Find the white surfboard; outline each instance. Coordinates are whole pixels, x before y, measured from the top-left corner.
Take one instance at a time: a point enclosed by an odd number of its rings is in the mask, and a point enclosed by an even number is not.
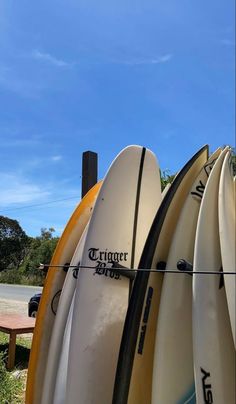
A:
[[[56,374],[56,382],[54,394],[54,403],[61,404],[65,403],[66,382],[67,378],[68,360],[69,352],[70,334],[71,332],[72,318],[74,299],[71,304],[70,311],[67,320],[66,326],[64,327],[63,340],[58,367]],[[167,184],[161,195],[162,199],[165,195],[171,184]],[[64,289],[63,289],[60,301],[63,299]],[[57,312],[57,316],[59,316],[60,304]],[[48,402],[52,402],[49,399]]]
[[[225,403],[230,404],[235,404],[235,353],[226,298],[223,276],[208,274],[195,274],[193,277],[193,343],[195,383],[197,403],[202,404],[208,403],[221,404]],[[196,233],[193,271],[220,271],[222,266],[220,248],[218,216],[218,199],[220,175],[224,158],[229,148],[225,148],[222,152],[211,172],[205,190],[200,209]]]
[[[175,404],[196,403],[194,380],[192,334],[192,276],[188,274],[180,274],[177,265],[178,261],[182,259],[193,264],[193,254],[196,228],[199,210],[205,187],[211,170],[221,151],[219,148],[210,158],[202,168],[193,185],[189,192],[180,214],[176,229],[173,236],[166,266],[166,270],[174,270],[178,272],[176,275],[172,273],[165,273],[163,282],[157,327],[153,369],[152,398],[152,403],[162,403]]]
[[[81,268],[76,289],[71,335],[66,397],[66,404],[90,404],[94,403],[111,404],[114,381],[119,348],[125,317],[128,305],[130,280],[116,272],[112,271],[112,262],[130,268],[137,267],[144,244],[157,209],[161,200],[161,193],[159,168],[156,158],[152,152],[139,146],[130,146],[123,150],[113,162],[103,182],[90,222],[81,264],[92,268]]]
[[[60,360],[60,356],[63,349],[63,338],[68,316],[70,309],[76,285],[76,281],[78,276],[78,270],[75,270],[74,266],[79,265],[81,259],[87,233],[88,225],[87,225],[81,237],[71,261],[71,266],[68,270],[61,294],[58,306],[56,319],[55,320],[49,347],[47,363],[44,380],[42,399],[42,404],[47,404],[52,403],[53,399],[58,367]]]
[[[74,306],[74,301],[75,293],[74,293],[69,312],[64,333],[63,340],[62,348],[60,357],[58,367],[56,374],[56,379],[54,395],[52,403],[55,404],[66,404],[66,390],[67,378],[69,362],[69,351],[70,341],[72,322],[72,318]]]
[[[188,161],[180,171],[174,180],[160,206],[157,212],[146,242],[139,265],[140,269],[148,269],[152,268],[153,272],[145,271],[137,271],[133,287],[125,322],[120,349],[112,402],[114,404],[146,404],[151,402],[152,388],[152,378],[156,328],[162,284],[163,274],[155,272],[155,269],[160,268],[160,262],[165,263],[167,259],[172,238],[182,207],[195,179],[202,167],[206,163],[208,156],[208,146],[204,146]]]
[[[45,368],[48,355],[48,351],[59,299],[66,275],[66,273],[61,267],[70,263],[79,240],[90,217],[101,183],[97,183],[83,198],[72,214],[59,240],[51,261],[40,301],[33,337],[28,370],[26,391],[25,398],[26,404],[41,404],[43,382],[45,374]]]
[[[223,164],[220,180],[219,193],[219,219],[220,241],[223,271],[228,272],[235,272],[236,268],[236,202],[234,181],[232,171],[232,167],[230,166],[231,156],[231,152],[228,151]],[[236,312],[235,313],[236,296],[235,289],[236,279],[235,275],[225,275],[224,279],[227,299],[231,324],[235,347],[236,347],[236,341],[235,330],[236,326],[235,322]]]
[[[165,196],[169,189],[171,185],[171,183],[168,183],[163,190],[161,196],[162,194],[162,198],[163,200]]]

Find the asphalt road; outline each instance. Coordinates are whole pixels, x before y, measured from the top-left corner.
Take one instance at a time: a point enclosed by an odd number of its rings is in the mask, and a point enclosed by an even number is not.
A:
[[[28,302],[29,300],[34,294],[42,291],[42,287],[29,286],[19,285],[15,285],[1,284],[0,282],[0,299],[13,300],[23,302]]]

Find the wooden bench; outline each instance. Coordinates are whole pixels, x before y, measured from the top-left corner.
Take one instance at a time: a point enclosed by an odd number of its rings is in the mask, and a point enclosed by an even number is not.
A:
[[[33,333],[35,325],[35,319],[28,317],[19,315],[11,314],[0,314],[0,331],[9,334],[9,339],[8,360],[6,366],[8,370],[12,370],[14,366],[15,362],[16,339],[16,335],[21,334],[29,333]]]

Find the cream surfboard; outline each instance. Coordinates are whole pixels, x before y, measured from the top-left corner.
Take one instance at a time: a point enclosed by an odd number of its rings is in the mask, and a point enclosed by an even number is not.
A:
[[[68,271],[66,277],[62,290],[58,306],[57,313],[52,332],[48,354],[43,387],[43,391],[41,403],[46,404],[52,403],[53,401],[54,392],[58,368],[60,360],[60,356],[63,349],[63,338],[68,316],[76,285],[76,281],[78,276],[78,270],[74,267],[80,264],[81,259],[88,227],[88,223],[85,229],[76,248],[75,252],[71,261],[71,267]]]
[[[194,366],[196,397],[197,403],[202,404],[208,403],[221,404],[225,403],[230,404],[235,404],[235,352],[228,311],[224,284],[223,279],[223,275],[203,274],[193,274],[193,340]],[[225,148],[219,157],[212,170],[207,183],[201,204],[197,226],[194,253],[193,271],[220,271],[222,265],[221,258],[219,234],[218,209],[218,199],[220,175],[224,159],[227,153],[227,148]]]
[[[162,198],[163,200],[165,196],[171,185],[171,183],[168,183],[163,190],[161,196],[162,194]]]
[[[66,380],[68,365],[69,346],[71,327],[73,308],[73,302],[70,308],[70,312],[68,316],[66,325],[65,330],[63,334],[63,343],[61,348],[60,361],[59,359],[58,369],[56,372],[56,383],[54,395],[54,403],[61,404],[65,403],[65,392]],[[57,315],[56,322],[59,315],[60,307],[62,302],[64,291],[64,286],[62,292],[60,299]],[[161,195],[163,199],[171,184],[167,184]],[[49,383],[49,378],[46,377],[45,379],[48,380],[49,387],[51,384],[51,380]],[[52,402],[49,398],[45,403]],[[55,344],[52,343],[53,337],[51,339],[51,345]],[[50,349],[49,354],[54,351]],[[71,263],[73,266],[73,258]],[[65,291],[65,292],[67,296],[67,292]],[[59,327],[62,329],[64,327]],[[65,304],[62,305],[65,306]],[[55,355],[52,356],[55,357]],[[55,329],[55,324],[54,327]]]
[[[151,403],[153,358],[154,354],[156,327],[163,275],[159,273],[140,272],[138,271],[135,279],[125,323],[120,350],[113,396],[113,404],[144,404]],[[195,179],[203,165],[206,163],[208,156],[208,147],[204,145],[191,159],[178,174],[167,192],[157,212],[146,242],[139,265],[141,269],[155,269],[166,263],[167,258],[172,236],[183,204]]]
[[[231,151],[228,152],[223,163],[220,180],[219,191],[219,224],[220,238],[221,254],[223,267],[223,271],[228,272],[235,272],[236,268],[236,205],[235,184],[233,178],[231,162]],[[236,329],[235,319],[236,315],[235,309],[236,301],[236,296],[235,289],[236,279],[235,275],[225,275],[224,279],[227,299],[231,324],[235,347],[236,347],[236,339],[235,335]]]
[[[155,214],[161,200],[160,177],[159,168],[156,158],[150,150],[137,146],[130,146],[123,150],[113,162],[103,182],[90,222],[81,263],[94,269],[84,268],[80,269],[76,290],[72,324],[66,396],[66,404],[90,404],[94,403],[111,404],[112,396],[119,346],[128,304],[130,280],[112,269],[112,264],[133,268],[137,266],[148,233]]]
[[[62,349],[58,366],[58,369],[56,375],[56,380],[55,387],[52,404],[66,404],[66,390],[67,378],[69,362],[69,351],[70,341],[72,322],[72,318],[74,306],[74,301],[75,293],[74,293],[69,312],[67,320],[64,334],[63,339]]]
[[[201,170],[188,194],[184,204],[173,236],[167,261],[166,270],[175,270],[178,274],[170,273],[166,273],[163,282],[157,326],[153,371],[152,403],[189,404],[196,402],[194,380],[192,335],[192,276],[188,274],[180,274],[176,264],[181,260],[189,263],[193,263],[193,256],[195,236],[199,210],[204,191],[209,175],[214,164],[220,153],[221,149],[214,152]]]
[[[88,221],[91,215],[94,204],[102,183],[98,183],[87,193],[73,213],[59,241],[53,256],[48,272],[39,307],[33,338],[30,356],[26,392],[26,404],[41,404],[42,388],[49,345],[57,308],[58,298],[65,279],[66,273],[61,267],[56,267],[70,263],[72,257],[79,240]]]

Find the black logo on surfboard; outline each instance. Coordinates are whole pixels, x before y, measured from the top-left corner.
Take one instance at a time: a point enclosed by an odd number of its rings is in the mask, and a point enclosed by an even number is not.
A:
[[[78,262],[78,266],[74,268],[73,269],[73,275],[74,279],[78,279],[79,268],[80,266],[80,262]]]
[[[208,178],[214,165],[217,159],[214,159],[214,160],[204,166],[204,170],[207,176]]]
[[[203,196],[206,185],[200,180],[194,191],[191,192],[191,195],[195,196],[196,198],[201,200]],[[207,178],[208,178],[213,167],[215,163],[216,159],[211,162],[207,164],[204,166],[204,170],[206,174]]]
[[[145,338],[147,327],[148,320],[150,311],[153,294],[153,288],[151,287],[149,287],[147,295],[145,308],[143,317],[142,324],[139,341],[138,346],[138,354],[142,355],[144,346]]]
[[[54,315],[56,315],[57,310],[60,297],[62,290],[58,290],[53,297],[51,303],[51,309]]]
[[[206,404],[211,404],[213,403],[213,399],[212,386],[209,379],[210,377],[210,372],[205,371],[203,368],[199,368],[201,369],[202,379],[202,383],[204,402]]]
[[[111,266],[115,263],[114,262],[119,264],[125,262],[127,262],[128,258],[128,252],[122,252],[103,250],[103,251],[98,248],[90,248],[88,251],[88,257],[91,261],[96,262],[94,275],[103,275],[107,277],[113,278],[116,280],[120,280],[121,276],[118,272],[113,270]]]
[[[205,188],[205,186],[201,180],[200,180],[198,185],[196,187],[195,191],[191,192],[191,195],[195,196],[201,199],[202,199]]]

